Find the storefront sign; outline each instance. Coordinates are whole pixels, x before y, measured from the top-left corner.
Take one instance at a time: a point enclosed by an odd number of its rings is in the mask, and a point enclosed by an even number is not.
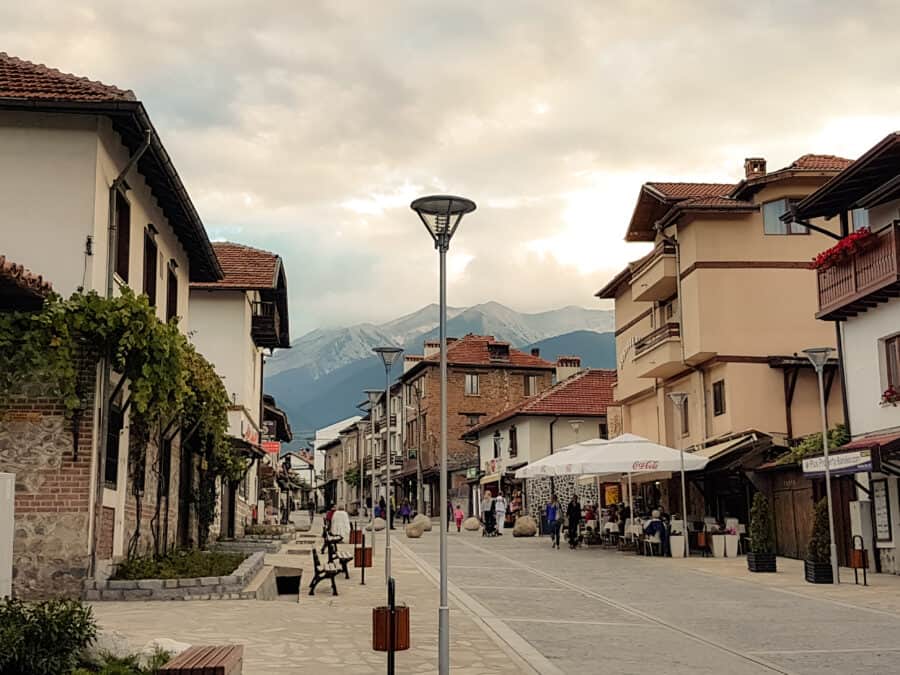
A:
[[[604,497],[604,505],[618,504],[620,501],[620,486],[617,484],[608,484],[605,486]]]
[[[263,441],[261,444],[262,449],[267,453],[275,454],[277,456],[280,452],[281,446],[280,442],[276,441]]]
[[[633,462],[632,471],[653,471],[658,470],[659,462],[655,460],[640,460]]]
[[[875,521],[875,532],[877,541],[887,542],[892,540],[889,497],[887,482],[885,479],[871,480],[872,498],[873,502]]]
[[[828,463],[831,474],[841,475],[878,470],[873,461],[874,456],[872,449],[866,449],[855,451],[830,454]],[[824,474],[826,465],[824,456],[803,459],[802,466],[804,474]]]

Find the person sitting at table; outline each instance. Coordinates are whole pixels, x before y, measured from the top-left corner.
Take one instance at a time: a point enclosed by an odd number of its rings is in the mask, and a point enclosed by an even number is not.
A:
[[[659,536],[660,548],[663,553],[668,550],[668,531],[660,517],[659,509],[652,511],[650,519],[644,524],[643,531],[647,537]]]

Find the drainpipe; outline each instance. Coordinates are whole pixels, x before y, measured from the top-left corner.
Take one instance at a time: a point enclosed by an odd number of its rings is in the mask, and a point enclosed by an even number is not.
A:
[[[99,401],[100,405],[98,465],[95,475],[96,481],[94,512],[89,525],[89,535],[88,539],[90,554],[89,576],[94,576],[96,569],[96,534],[99,528],[102,505],[109,419],[109,390],[111,374],[111,364],[109,358],[105,357],[102,360],[102,370]],[[118,236],[116,200],[119,190],[125,182],[127,175],[144,154],[151,144],[152,132],[148,129],[144,140],[109,187],[107,261],[105,297],[110,300],[113,296],[115,264]]]
[[[549,428],[550,450],[550,455],[553,455],[554,451],[554,427],[557,422],[561,419],[557,416],[550,422]],[[551,489],[551,495],[555,493],[555,485],[554,476],[550,475]]]

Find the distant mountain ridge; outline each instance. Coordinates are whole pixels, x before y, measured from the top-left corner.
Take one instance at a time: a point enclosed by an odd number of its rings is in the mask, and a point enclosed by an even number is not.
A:
[[[304,436],[317,429],[357,413],[356,404],[362,402],[364,389],[384,387],[384,371],[381,362],[371,353],[373,347],[389,344],[401,346],[408,354],[422,354],[424,340],[438,338],[438,305],[429,305],[417,311],[382,324],[363,323],[346,328],[313,330],[294,341],[291,349],[278,352],[265,366],[265,391],[275,396],[280,406],[288,413],[297,438],[296,445],[302,445]],[[492,335],[521,349],[540,348],[542,357],[553,362],[560,355],[579,355],[585,367],[615,368],[613,325],[614,321],[612,311],[570,307],[530,314],[517,312],[496,302],[490,302],[467,308],[448,308],[448,336],[460,336],[471,333]],[[393,373],[394,377],[402,373],[402,364],[396,364]]]

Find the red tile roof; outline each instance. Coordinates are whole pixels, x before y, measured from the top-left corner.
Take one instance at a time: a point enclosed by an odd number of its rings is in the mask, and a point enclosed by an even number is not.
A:
[[[722,196],[700,196],[680,201],[676,206],[677,209],[684,210],[694,208],[744,208],[757,208],[753,202],[729,198]]]
[[[238,289],[274,289],[277,284],[277,275],[280,264],[280,258],[277,254],[240,244],[228,242],[213,242],[212,246],[225,277],[219,282],[191,282],[191,288],[219,289],[223,288]]]
[[[487,336],[468,334],[448,344],[447,352],[448,364],[455,365],[469,365],[526,367],[551,369],[556,368],[554,364],[541,358],[510,347],[508,360],[491,359],[489,345],[509,345],[495,340],[494,336]],[[441,354],[436,353],[424,358],[412,368],[416,368],[422,363],[439,363]]]
[[[52,287],[50,283],[44,280],[42,276],[34,274],[23,266],[14,262],[7,260],[5,256],[0,255],[0,283],[13,286],[22,291],[29,294],[39,296],[45,296],[52,292]]]
[[[647,185],[661,193],[667,198],[672,199],[681,199],[700,196],[711,196],[726,195],[734,186],[733,184],[719,183],[664,182],[648,182]]]
[[[844,169],[854,162],[852,160],[833,155],[805,154],[797,159],[785,169],[794,169],[820,171],[839,171]]]
[[[617,380],[616,370],[591,369],[582,371],[567,378],[548,389],[482,421],[467,431],[467,437],[503,421],[518,416],[601,416],[606,414],[608,406],[613,404],[613,386]]]
[[[882,447],[900,443],[900,432],[894,432],[894,433],[858,438],[838,448],[834,448],[834,452],[840,452],[846,450],[852,450],[872,448],[876,446]]]
[[[0,98],[31,99],[90,102],[105,101],[135,101],[136,97],[133,92],[47,67],[11,56],[4,52],[0,52]]]

